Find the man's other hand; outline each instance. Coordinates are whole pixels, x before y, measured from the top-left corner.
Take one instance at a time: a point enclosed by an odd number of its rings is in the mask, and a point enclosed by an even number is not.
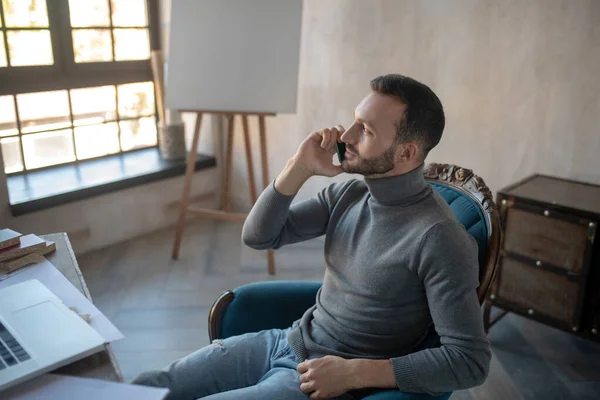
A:
[[[303,393],[311,393],[310,398],[314,400],[332,398],[343,394],[352,389],[352,369],[348,360],[335,356],[327,356],[320,358],[305,361],[299,364],[296,369],[300,374],[300,388]]]
[[[303,141],[294,157],[295,161],[308,170],[313,175],[320,175],[330,177],[336,176],[342,172],[341,166],[333,164],[333,156],[336,152],[336,143],[344,132],[345,130],[340,124],[332,128],[327,128],[321,131],[313,132]]]

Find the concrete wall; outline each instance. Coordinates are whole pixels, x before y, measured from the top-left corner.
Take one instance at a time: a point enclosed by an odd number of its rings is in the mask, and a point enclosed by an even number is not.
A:
[[[398,72],[418,79],[429,85],[440,97],[446,110],[447,124],[442,142],[429,154],[428,161],[454,163],[470,168],[483,177],[494,192],[506,185],[535,172],[600,183],[600,2],[596,0],[328,0],[304,0],[304,9],[297,114],[281,115],[268,121],[271,178],[275,177],[309,132],[340,123],[347,126],[351,120],[351,113],[362,97],[369,92],[368,81],[383,73]],[[249,207],[242,136],[238,130],[236,138],[235,182],[238,189],[236,203],[240,209]],[[299,194],[299,199],[313,195],[331,180],[312,178]]]

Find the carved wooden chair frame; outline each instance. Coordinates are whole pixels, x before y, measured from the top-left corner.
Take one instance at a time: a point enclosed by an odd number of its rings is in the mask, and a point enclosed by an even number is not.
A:
[[[483,180],[471,170],[450,164],[431,163],[424,167],[424,176],[426,180],[435,182],[458,190],[470,197],[480,206],[484,215],[488,236],[484,262],[479,271],[479,280],[480,284],[477,290],[478,298],[482,305],[485,301],[484,312],[484,324],[486,332],[490,324],[489,318],[491,306],[489,302],[485,302],[487,294],[496,275],[502,237],[502,232],[499,214],[491,192]],[[209,336],[211,341],[220,337],[220,330],[219,323],[223,310],[233,301],[234,295],[233,291],[227,290],[216,299],[209,313]]]
[[[456,165],[431,163],[424,168],[424,176],[426,180],[447,185],[464,193],[476,201],[484,215],[488,234],[487,247],[483,264],[480,268],[479,279],[480,284],[477,290],[480,305],[485,303],[484,314],[484,323],[487,332],[489,320],[489,305],[485,300],[497,273],[497,269],[503,235],[499,213],[491,192],[481,177],[474,174],[472,170],[466,169]]]

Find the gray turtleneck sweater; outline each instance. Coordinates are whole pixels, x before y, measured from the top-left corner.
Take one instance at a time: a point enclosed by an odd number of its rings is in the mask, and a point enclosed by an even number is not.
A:
[[[263,192],[247,218],[243,231],[243,242],[254,249],[275,248],[325,235],[325,274],[322,288],[317,293],[315,305],[306,311],[287,339],[300,360],[332,355],[351,358],[391,359],[397,385],[401,391],[435,394],[480,385],[487,376],[491,354],[484,330],[476,290],[478,283],[478,269],[477,244],[458,221],[447,204],[424,179],[422,166],[406,174],[387,178],[355,180],[332,184],[312,199],[291,205],[293,197],[281,194],[271,185]]]

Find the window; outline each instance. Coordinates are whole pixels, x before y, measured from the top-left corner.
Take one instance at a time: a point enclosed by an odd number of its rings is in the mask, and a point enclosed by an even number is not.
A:
[[[0,148],[3,154],[5,173],[13,174],[157,145],[154,91],[149,59],[151,49],[158,47],[156,0],[0,0],[0,137]]]

